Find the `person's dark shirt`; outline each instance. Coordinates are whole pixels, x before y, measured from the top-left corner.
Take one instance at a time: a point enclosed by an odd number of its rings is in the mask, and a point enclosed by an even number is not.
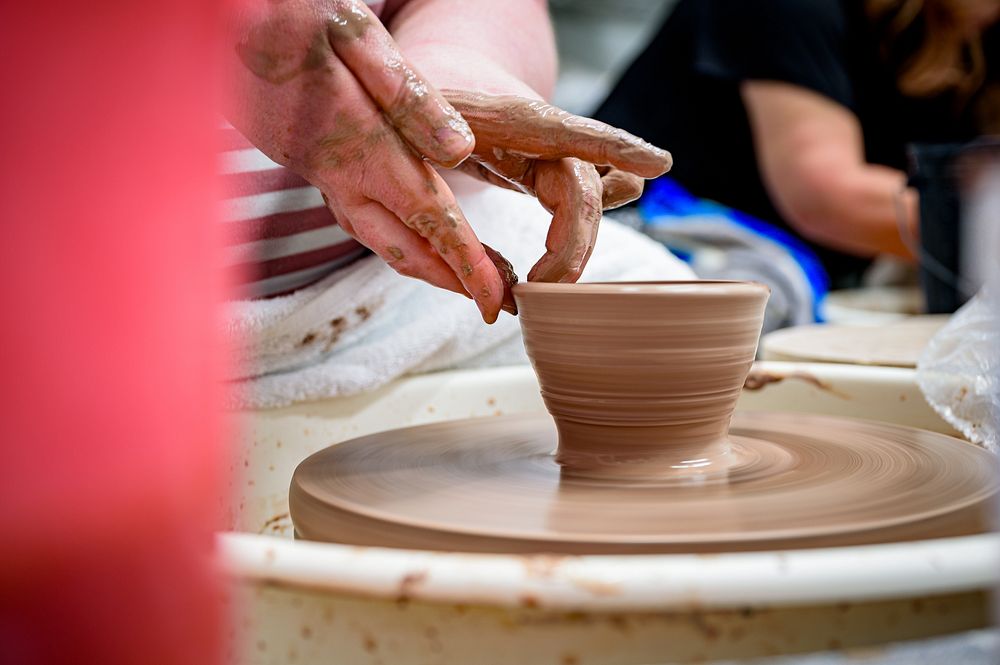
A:
[[[906,170],[906,146],[912,142],[946,143],[970,140],[978,134],[971,103],[959,112],[950,94],[932,99],[907,98],[897,91],[896,81],[899,63],[884,56],[876,30],[864,13],[863,0],[681,0],[651,43],[626,72],[595,115],[600,120],[625,129],[671,151],[675,162],[670,175],[699,197],[711,199],[788,228],[768,196],[758,170],[749,123],[738,85],[745,80],[766,80],[786,82],[814,91],[850,109],[860,120],[868,162]],[[817,248],[836,285],[846,286],[867,262],[827,249]],[[985,38],[989,71],[996,81],[1000,33],[995,26]],[[903,35],[913,44],[919,43],[919,34]],[[905,42],[899,58],[907,57]]]

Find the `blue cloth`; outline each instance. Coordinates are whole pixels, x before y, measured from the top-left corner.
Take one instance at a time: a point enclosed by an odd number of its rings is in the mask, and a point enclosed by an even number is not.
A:
[[[714,223],[723,220],[740,231],[782,248],[798,265],[812,295],[813,313],[815,320],[820,321],[819,304],[828,292],[830,281],[828,275],[820,260],[810,247],[799,238],[784,230],[748,214],[721,205],[715,202],[695,197],[677,182],[668,177],[662,177],[647,184],[646,192],[639,203],[639,211],[644,223],[644,230],[650,235],[661,240],[678,256],[691,264],[698,252],[689,246],[672,247],[666,237],[671,226],[677,227],[711,217]]]

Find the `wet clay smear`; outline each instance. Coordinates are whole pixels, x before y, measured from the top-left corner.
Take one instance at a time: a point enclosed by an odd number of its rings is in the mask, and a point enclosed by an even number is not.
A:
[[[483,247],[487,256],[493,263],[497,269],[501,278],[504,283],[504,292],[501,309],[513,315],[518,315],[518,310],[512,290],[514,286],[518,283],[518,278],[511,263],[497,251],[483,243]]]

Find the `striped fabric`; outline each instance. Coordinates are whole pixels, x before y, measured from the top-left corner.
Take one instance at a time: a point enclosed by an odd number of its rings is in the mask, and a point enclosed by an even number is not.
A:
[[[320,191],[286,168],[270,160],[227,122],[222,124],[220,140],[220,166],[224,195],[222,217],[227,227],[226,267],[232,272],[231,283],[238,284],[241,297],[258,298],[286,294],[315,282],[368,253],[367,249],[346,234],[325,206]],[[382,0],[366,3],[378,16],[385,4]]]

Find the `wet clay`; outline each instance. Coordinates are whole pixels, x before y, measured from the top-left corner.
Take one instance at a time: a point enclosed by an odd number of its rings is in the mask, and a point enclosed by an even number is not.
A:
[[[482,245],[487,256],[494,264],[504,284],[504,291],[501,309],[513,315],[517,315],[518,311],[512,289],[518,282],[518,278],[511,263],[498,252],[488,245],[484,244]]]
[[[553,458],[557,434],[547,416],[509,416],[440,423],[380,433],[333,446],[308,458],[296,470],[290,489],[290,510],[298,538],[371,546],[495,553],[553,552],[570,554],[739,551],[848,545],[965,535],[989,530],[987,507],[998,489],[991,454],[954,438],[910,428],[822,416],[743,412],[733,419],[731,465],[723,475],[656,481],[599,480],[564,474]]]
[[[550,416],[514,416],[441,423],[380,433],[327,448],[300,463],[292,480],[288,502],[298,537],[363,545],[477,552],[631,553],[636,552],[712,552],[875,543],[979,533],[989,528],[988,507],[999,485],[991,454],[953,438],[906,427],[822,416],[767,413],[739,413],[730,429],[734,407],[754,357],[768,290],[759,284],[731,282],[670,282],[574,285],[525,283],[513,288],[527,347]]]
[[[347,40],[355,40],[361,38],[367,31],[371,23],[371,15],[359,6],[353,3],[349,3],[345,9],[331,16],[327,24],[327,33],[330,41]]]
[[[688,470],[724,467],[729,449],[727,430],[735,405],[754,359],[769,289],[761,284],[699,281],[638,284],[586,284],[572,285],[525,283],[515,288],[525,347],[539,380],[543,399],[560,435],[556,460],[573,473],[592,476],[653,477],[684,475]]]
[[[787,379],[804,382],[841,399],[847,400],[851,399],[849,394],[836,390],[827,382],[821,380],[807,372],[795,371],[781,374],[767,371],[751,369],[744,383],[744,390],[753,391],[758,391],[769,385],[781,383]]]
[[[304,53],[300,46],[287,38],[287,34],[294,34],[294,28],[286,22],[281,20],[253,25],[235,47],[236,53],[246,68],[258,77],[275,85],[284,84],[300,75],[323,67],[332,51],[324,34],[318,31]]]

